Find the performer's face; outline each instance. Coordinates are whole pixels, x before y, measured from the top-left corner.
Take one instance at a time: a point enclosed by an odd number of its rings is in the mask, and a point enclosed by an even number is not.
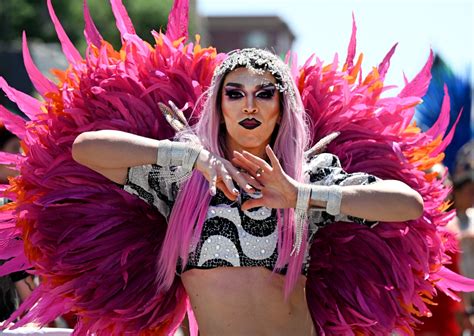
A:
[[[270,143],[271,137],[276,125],[280,120],[280,93],[275,86],[276,82],[275,78],[268,72],[261,74],[256,73],[246,68],[237,68],[228,74],[224,80],[221,99],[221,106],[226,132],[227,149],[240,151],[245,150],[258,155],[265,152],[264,149],[266,145]]]

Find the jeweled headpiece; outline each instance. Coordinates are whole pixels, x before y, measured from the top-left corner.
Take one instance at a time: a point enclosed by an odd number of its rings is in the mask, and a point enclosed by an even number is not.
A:
[[[244,67],[254,72],[261,74],[267,71],[273,75],[277,82],[276,87],[281,92],[287,92],[291,94],[292,88],[290,84],[292,80],[289,67],[277,56],[269,51],[253,48],[248,48],[244,49],[238,50],[229,53],[229,57],[218,67],[215,70],[213,78],[213,85],[216,79],[240,67]]]

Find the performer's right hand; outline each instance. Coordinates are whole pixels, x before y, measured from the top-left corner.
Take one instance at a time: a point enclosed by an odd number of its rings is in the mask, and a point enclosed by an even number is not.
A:
[[[261,189],[262,185],[257,182],[254,178],[244,172],[240,171],[236,168],[227,160],[204,149],[202,149],[195,163],[195,168],[202,173],[205,178],[209,181],[209,190],[212,196],[216,194],[216,188],[218,188],[224,193],[226,197],[235,201],[239,193],[235,186],[234,181],[244,190],[248,193],[254,193],[257,189]]]

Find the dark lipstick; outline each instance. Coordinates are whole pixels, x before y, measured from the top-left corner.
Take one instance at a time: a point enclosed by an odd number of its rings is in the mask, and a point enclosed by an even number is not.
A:
[[[261,124],[261,122],[253,118],[247,118],[239,122],[240,125],[245,128],[250,130],[259,127]]]

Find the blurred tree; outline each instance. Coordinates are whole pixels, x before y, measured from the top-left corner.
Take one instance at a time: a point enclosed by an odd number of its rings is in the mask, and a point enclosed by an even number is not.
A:
[[[17,40],[21,38],[21,32],[25,30],[29,39],[37,38],[47,42],[57,42],[57,37],[47,11],[46,0],[0,0],[0,42],[8,42]],[[174,0],[122,0],[132,20],[138,35],[149,42],[153,42],[150,30],[165,30],[168,14]],[[83,13],[83,0],[53,0],[54,9],[64,28],[75,45],[82,51],[86,47],[83,35],[84,26]],[[119,34],[114,23],[114,19],[109,0],[88,0],[91,15],[103,37],[117,48],[120,44]],[[190,32],[194,31],[194,15],[190,12],[191,23]],[[195,6],[191,6],[191,11],[194,11]]]
[[[10,85],[24,92],[30,93],[34,90],[24,67],[21,52],[21,40],[22,30],[26,32],[31,49],[33,40],[49,43],[59,43],[54,27],[49,15],[46,0],[0,0],[0,75],[5,78]],[[151,34],[151,30],[166,31],[167,18],[174,0],[122,0],[139,36],[153,45],[154,40]],[[84,36],[83,0],[52,0],[55,12],[69,37],[80,52],[84,55],[86,44]],[[94,21],[103,38],[112,44],[117,49],[121,48],[120,35],[117,29],[109,0],[87,0],[90,11]],[[191,38],[196,30],[196,24],[199,20],[196,13],[196,0],[190,0],[190,14],[189,35]],[[62,68],[57,59],[49,57],[45,68],[44,61],[41,57],[34,60],[47,76],[49,68]],[[0,89],[0,105],[21,114],[16,105],[9,100]],[[53,55],[42,52],[47,57]]]

